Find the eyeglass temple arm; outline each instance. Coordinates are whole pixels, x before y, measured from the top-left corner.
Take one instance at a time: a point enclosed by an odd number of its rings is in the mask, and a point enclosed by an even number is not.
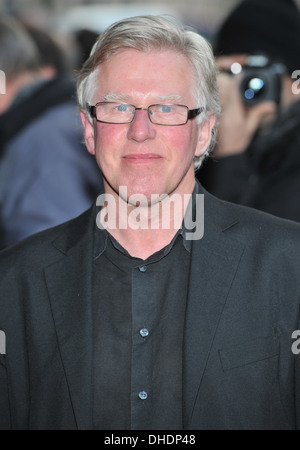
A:
[[[203,112],[204,108],[202,107],[194,109],[188,111],[188,119],[191,119],[197,116],[202,112]]]
[[[86,107],[89,112],[91,116],[92,117],[96,117],[96,107],[88,104],[87,102]]]

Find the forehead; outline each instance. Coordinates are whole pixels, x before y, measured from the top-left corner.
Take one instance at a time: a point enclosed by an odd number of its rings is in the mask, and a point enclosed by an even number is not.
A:
[[[143,52],[132,49],[125,49],[111,56],[99,66],[98,77],[96,89],[97,100],[103,98],[109,94],[115,94],[129,96],[172,96],[187,97],[194,91],[195,83],[195,71],[193,66],[186,56],[180,53],[171,50],[151,51]]]

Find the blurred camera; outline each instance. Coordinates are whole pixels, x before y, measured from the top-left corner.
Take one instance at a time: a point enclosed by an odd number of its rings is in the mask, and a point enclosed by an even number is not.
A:
[[[248,106],[253,106],[259,103],[267,101],[272,101],[278,104],[280,103],[281,94],[282,76],[286,70],[284,64],[271,62],[265,55],[255,55],[247,57],[246,63],[243,67],[238,63],[233,63],[231,67],[231,72],[234,74],[240,74],[240,92],[244,103]]]

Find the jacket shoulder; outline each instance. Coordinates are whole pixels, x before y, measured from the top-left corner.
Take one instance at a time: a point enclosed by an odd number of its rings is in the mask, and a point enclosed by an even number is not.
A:
[[[74,246],[92,234],[92,230],[91,225],[93,221],[93,206],[78,217],[51,228],[32,235],[18,243],[5,249],[0,252],[0,271],[2,272],[16,263],[21,263],[25,267],[32,263],[35,265],[44,265],[53,261],[65,254]]]
[[[260,242],[267,245],[270,244],[290,243],[294,247],[300,246],[300,223],[278,217],[268,213],[249,207],[225,201],[220,199],[205,191],[205,213],[210,217],[209,222],[212,222],[216,227],[240,240],[244,241],[248,244],[252,242]]]

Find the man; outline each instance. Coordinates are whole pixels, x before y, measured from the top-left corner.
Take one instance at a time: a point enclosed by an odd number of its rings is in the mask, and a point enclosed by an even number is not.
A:
[[[102,34],[79,75],[78,94],[88,151],[95,156],[103,173],[105,192],[94,207],[75,220],[36,235],[1,254],[0,261],[1,278],[0,285],[0,328],[5,334],[6,349],[0,360],[0,418],[2,428],[29,429],[179,430],[188,429],[294,429],[299,427],[299,361],[296,338],[299,327],[299,269],[300,225],[216,199],[195,182],[194,168],[209,150],[215,135],[215,121],[219,113],[215,63],[210,47],[203,38],[163,17],[148,16],[125,19],[111,26]]]
[[[256,208],[287,219],[300,221],[300,207],[298,197],[300,186],[300,159],[299,155],[300,137],[300,97],[299,80],[300,58],[300,17],[299,8],[293,0],[243,0],[229,15],[221,26],[216,38],[215,51],[220,69],[219,82],[222,113],[218,129],[218,143],[214,150],[213,155],[202,167],[197,176],[203,186],[211,193],[222,199]],[[265,82],[261,90],[247,92],[249,73],[252,73],[252,84],[258,78]],[[234,76],[230,70],[240,68]],[[275,69],[278,73],[278,83],[274,77]],[[245,94],[251,96],[245,103]],[[264,56],[267,65],[262,57],[258,59],[257,55]],[[262,68],[254,66],[260,63]]]
[[[86,152],[82,142],[83,136],[75,98],[75,84],[68,74],[65,62],[65,56],[60,48],[47,33],[33,27],[26,27],[16,20],[1,17],[0,24],[0,42],[1,46],[0,67],[6,74],[6,93],[0,97],[0,249],[18,242],[30,235],[75,217],[89,207],[101,187],[100,171],[93,158]]]

